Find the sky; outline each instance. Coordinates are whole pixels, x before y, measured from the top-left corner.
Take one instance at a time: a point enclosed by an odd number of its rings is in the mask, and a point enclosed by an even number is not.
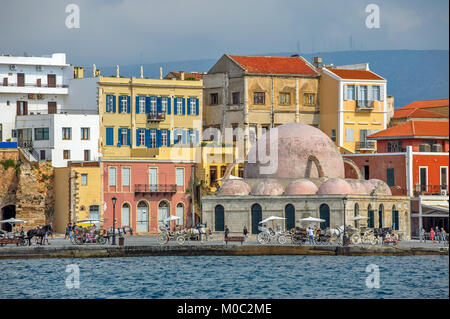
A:
[[[392,50],[405,49],[414,50],[449,49],[449,0],[443,0],[280,0],[111,0],[0,0],[0,54],[42,56],[57,52],[66,52],[68,62],[73,64],[124,65],[217,58],[225,53],[248,55],[266,54],[273,52],[297,52],[304,53],[349,50]],[[366,19],[372,21],[373,11],[366,12],[366,7],[374,3],[379,9],[379,28],[367,28]],[[79,9],[79,28],[67,28],[66,19],[74,23],[73,11],[66,12],[66,7],[74,3]]]

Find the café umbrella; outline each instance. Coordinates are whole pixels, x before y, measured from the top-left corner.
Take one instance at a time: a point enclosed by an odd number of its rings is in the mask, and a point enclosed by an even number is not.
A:
[[[0,223],[10,223],[11,225],[12,226],[17,223],[17,224],[22,223],[27,223],[27,221],[19,219],[13,218],[9,218],[11,219],[8,219],[0,221]]]
[[[363,216],[358,215],[350,218],[349,219],[350,221],[354,221],[368,219],[368,217],[365,217]]]
[[[265,222],[271,221],[272,223],[272,228],[274,228],[274,223],[273,225],[274,220],[285,220],[286,218],[275,216],[271,216],[266,218],[260,222],[258,223],[260,224],[267,223]]]
[[[299,221],[314,222],[326,222],[326,220],[318,218],[315,218],[310,216],[306,218],[299,219]]]
[[[168,222],[179,219],[181,218],[178,216],[174,216],[172,215],[170,216],[165,219],[164,220],[165,223]]]

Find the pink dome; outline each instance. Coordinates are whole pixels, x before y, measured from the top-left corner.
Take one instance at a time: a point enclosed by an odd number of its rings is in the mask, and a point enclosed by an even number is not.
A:
[[[272,129],[267,133],[261,136],[256,143],[249,151],[248,156],[248,160],[245,164],[244,174],[245,178],[314,178],[319,177],[318,170],[314,162],[309,161],[309,157],[313,156],[318,160],[319,164],[322,168],[324,177],[335,178],[345,178],[344,165],[340,152],[331,139],[324,133],[320,130],[312,126],[299,123],[288,123]],[[278,152],[270,155],[270,132],[276,132],[278,135],[277,140],[279,142],[271,147],[278,147]],[[268,164],[266,159],[262,159],[257,158],[258,149],[264,149],[264,145],[270,161]],[[269,165],[275,169],[270,172]],[[267,173],[263,170],[269,170]]]
[[[370,179],[369,181],[373,186],[374,195],[392,195],[390,188],[385,182],[378,179]]]
[[[271,179],[264,179],[256,184],[252,189],[251,192],[252,195],[282,195],[284,191],[284,187],[275,180]]]
[[[225,180],[222,185],[219,189],[218,191],[218,195],[249,195],[251,189],[249,185],[245,182],[241,180]]]
[[[286,188],[284,194],[287,195],[292,195],[311,194],[316,194],[318,190],[318,188],[312,181],[305,179],[297,179],[289,184]]]
[[[368,180],[359,180],[361,184],[363,184],[366,189],[366,194],[370,195],[373,189],[373,184]]]
[[[353,179],[349,178],[344,180],[350,184],[353,190],[353,194],[361,195],[365,195],[370,194],[370,188],[369,188],[365,185],[367,184],[363,182],[365,180]],[[371,185],[371,183],[367,183],[369,185]]]
[[[331,178],[333,179],[329,179],[320,185],[317,194],[340,194],[338,195],[345,194],[353,194],[353,190],[351,185],[343,179],[339,178]]]

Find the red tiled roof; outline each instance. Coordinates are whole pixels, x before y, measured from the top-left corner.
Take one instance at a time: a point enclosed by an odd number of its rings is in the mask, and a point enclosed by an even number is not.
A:
[[[255,56],[242,56],[230,55],[228,56],[237,63],[249,73],[258,73],[281,74],[290,74],[313,75],[318,73],[302,59],[299,57],[277,57]]]
[[[385,80],[385,79],[381,77],[370,71],[365,70],[349,69],[336,69],[330,68],[332,69],[327,69],[332,72],[338,76],[343,79],[365,80]]]
[[[415,101],[401,108],[402,109],[414,109],[419,108],[419,109],[423,108],[427,108],[449,106],[449,100],[447,97],[446,99],[426,100],[419,101]]]
[[[402,109],[394,110],[394,114],[393,118],[395,119],[402,118],[448,118],[448,117],[442,114],[435,112],[422,109]]]
[[[379,139],[383,139],[401,137],[414,137],[418,136],[437,137],[449,137],[449,121],[424,121],[412,120],[376,133],[369,136],[367,138]]]

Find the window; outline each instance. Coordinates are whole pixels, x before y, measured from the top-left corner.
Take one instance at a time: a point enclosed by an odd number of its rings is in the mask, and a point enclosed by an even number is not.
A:
[[[71,128],[62,128],[62,139],[65,140],[71,140]]]
[[[372,86],[372,100],[374,100],[379,101],[380,99],[380,86]]]
[[[90,129],[88,128],[81,128],[81,140],[89,140],[90,136]]]
[[[238,132],[237,131],[238,127],[238,123],[232,123],[233,139],[233,141],[237,141],[237,136]]]
[[[316,103],[316,97],[314,93],[305,93],[304,96],[304,105],[314,106]]]
[[[254,104],[259,105],[264,105],[265,103],[265,92],[254,92]]]
[[[55,114],[57,110],[57,103],[55,102],[50,102],[49,100],[48,105],[48,114]]]
[[[111,113],[115,112],[114,105],[115,100],[115,96],[113,95],[106,95],[106,112]]]
[[[130,226],[130,205],[127,203],[126,203],[122,205],[121,224],[122,227],[129,226]]]
[[[395,186],[395,181],[394,168],[387,168],[387,185],[390,186]]]
[[[190,101],[190,113],[188,114],[192,115],[196,115],[196,98],[191,98]]]
[[[364,174],[364,179],[367,180],[371,179],[370,178],[370,172],[369,165],[364,165],[362,171],[363,176]]]
[[[162,130],[161,133],[161,143],[162,145],[160,146],[169,146],[167,136],[167,130]]]
[[[70,150],[63,150],[63,159],[66,160],[70,159]]]
[[[401,152],[402,150],[402,141],[388,141],[387,144],[387,152]]]
[[[346,85],[345,88],[345,100],[355,100],[355,86],[353,85]]]
[[[40,150],[40,160],[44,161],[46,158],[46,154],[45,150]]]
[[[279,94],[280,100],[280,105],[288,105],[292,104],[290,102],[290,93],[281,93]]]
[[[150,113],[152,114],[156,114],[157,112],[157,98],[155,97],[151,97],[150,100]]]
[[[161,101],[162,101],[161,107],[161,111],[163,114],[168,113],[168,97],[162,97]]]
[[[184,169],[182,168],[176,168],[176,185],[179,186],[184,186]]]
[[[139,99],[139,113],[145,113],[145,98],[144,96],[140,96]]]
[[[336,141],[336,130],[335,129],[331,129],[331,139],[334,141]]]
[[[109,186],[116,186],[116,168],[114,167],[109,167],[108,173],[109,181]]]
[[[11,129],[11,137],[13,138],[17,138],[17,130],[13,129],[12,131]],[[1,130],[1,123],[0,125],[0,132]]]
[[[419,177],[420,191],[425,192],[427,191],[428,179],[428,167],[420,167],[419,170]]]
[[[367,101],[368,99],[368,87],[366,85],[362,85],[358,87],[359,89],[359,95],[358,100],[361,101]]]
[[[210,166],[210,186],[212,186],[216,183],[217,175],[217,167],[215,166]]]
[[[176,220],[177,225],[184,225],[184,207],[182,203],[178,203],[176,207],[176,216],[180,218]]]
[[[35,140],[49,140],[49,128],[35,128]]]
[[[346,142],[354,142],[354,129],[352,128],[346,128]]]
[[[86,184],[87,186],[87,174],[81,174],[81,185],[85,186]]]
[[[182,132],[178,131],[176,133],[176,140],[175,144],[181,144],[182,142]]]
[[[28,111],[27,102],[25,101],[17,101],[17,115],[28,115]]]
[[[143,129],[139,129],[139,145],[137,146],[145,146],[145,130]]]
[[[177,103],[177,113],[178,115],[182,115],[183,113],[183,100],[182,98],[178,98],[176,99]]]
[[[84,150],[84,161],[89,161],[90,159],[90,150]]]
[[[190,139],[190,143],[193,144],[197,143],[196,142],[196,136],[195,131],[191,130],[189,132]]]
[[[232,95],[232,104],[235,105],[240,104],[240,92],[233,92]]]
[[[211,93],[210,96],[210,105],[217,105],[218,103],[218,93]]]
[[[257,125],[253,124],[249,126],[249,140],[250,144],[254,144],[256,141],[256,126]]]
[[[440,181],[441,186],[441,190],[447,190],[448,180],[448,167],[440,167],[441,180]]]
[[[243,166],[239,166],[238,169],[238,175],[240,178],[244,178],[244,168]]]
[[[151,130],[150,135],[150,147],[152,147],[152,148],[156,147],[156,130]]]
[[[121,135],[120,137],[120,141],[121,145],[129,145],[128,140],[129,139],[128,134],[128,129],[126,128],[121,128],[120,131]]]
[[[127,113],[127,96],[120,96],[120,102],[121,100],[120,107],[120,113]]]
[[[130,186],[130,168],[124,167],[122,169],[122,186]]]
[[[227,167],[225,166],[221,166],[220,173],[222,178],[223,177],[224,177],[226,170]]]

